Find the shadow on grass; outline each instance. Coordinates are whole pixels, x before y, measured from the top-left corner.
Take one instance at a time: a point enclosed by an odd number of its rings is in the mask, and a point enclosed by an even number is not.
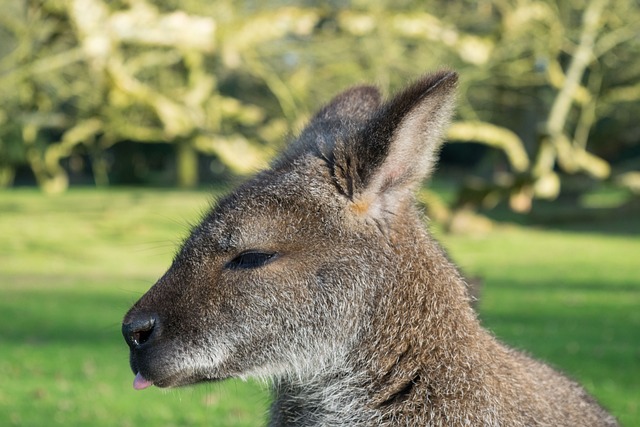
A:
[[[519,214],[512,211],[505,204],[501,204],[491,210],[482,212],[487,217],[499,223],[511,223],[526,226],[538,226],[553,230],[581,232],[612,235],[640,235],[640,200],[634,200],[622,206],[613,208],[586,208],[579,206],[574,201],[561,199],[554,201],[536,201],[532,212],[524,214]]]
[[[109,293],[98,292],[94,289],[86,292],[75,290],[61,290],[13,290],[6,292],[0,306],[0,321],[3,326],[0,332],[0,342],[21,343],[34,346],[58,343],[70,345],[92,343],[97,345],[119,341],[125,346],[121,333],[121,321],[124,315],[136,298],[128,294],[116,295]]]
[[[603,283],[601,279],[588,282],[580,280],[574,280],[567,284],[566,278],[559,278],[564,281],[560,284],[556,283],[552,283],[546,280],[537,282],[529,280],[518,280],[517,278],[508,280],[498,280],[492,281],[490,285],[492,289],[511,290],[517,289],[518,292],[527,293],[538,293],[548,295],[554,291],[577,295],[583,293],[605,293],[608,295],[614,295],[629,294],[630,297],[635,297],[640,304],[640,282],[622,281],[618,280],[610,283]]]

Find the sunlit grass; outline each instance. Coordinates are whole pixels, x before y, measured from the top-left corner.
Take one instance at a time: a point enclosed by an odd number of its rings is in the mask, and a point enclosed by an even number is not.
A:
[[[265,390],[253,383],[233,382],[206,385],[166,392],[156,389],[136,393],[131,386],[133,376],[128,367],[128,353],[120,334],[120,322],[127,309],[166,269],[181,239],[207,206],[210,198],[208,193],[134,190],[98,191],[75,190],[56,198],[46,198],[34,190],[0,192],[0,323],[0,347],[2,351],[0,358],[0,425],[40,426],[51,425],[133,426],[137,425],[178,426],[194,425],[253,426],[263,423],[268,399]]]
[[[269,398],[263,387],[251,382],[226,382],[170,391],[154,389],[137,392],[131,388],[133,376],[128,367],[127,350],[120,335],[120,322],[125,311],[167,268],[177,245],[211,200],[208,193],[134,189],[101,191],[77,189],[50,199],[33,190],[0,191],[0,425],[185,426],[191,425],[248,426],[264,424]],[[442,236],[446,247],[467,274],[484,278],[480,307],[482,321],[502,339],[551,363],[578,379],[627,425],[636,425],[640,419],[640,277],[637,260],[640,253],[640,219],[567,225],[562,228],[527,228],[507,225],[484,237]]]

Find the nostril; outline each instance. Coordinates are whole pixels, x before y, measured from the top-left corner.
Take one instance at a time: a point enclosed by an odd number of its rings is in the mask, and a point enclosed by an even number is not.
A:
[[[150,337],[153,330],[153,326],[147,330],[143,330],[137,331],[132,333],[132,341],[135,345],[139,345],[143,344],[148,341],[149,337]]]
[[[149,341],[154,331],[156,324],[156,320],[155,316],[145,316],[143,317],[135,318],[128,323],[123,323],[122,330],[123,336],[130,347],[137,347],[142,345]]]

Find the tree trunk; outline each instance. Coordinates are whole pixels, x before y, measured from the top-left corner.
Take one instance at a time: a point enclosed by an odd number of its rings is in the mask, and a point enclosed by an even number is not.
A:
[[[177,153],[176,160],[177,183],[180,188],[193,188],[197,186],[198,182],[198,157],[197,152],[188,139],[180,139],[176,144]]]

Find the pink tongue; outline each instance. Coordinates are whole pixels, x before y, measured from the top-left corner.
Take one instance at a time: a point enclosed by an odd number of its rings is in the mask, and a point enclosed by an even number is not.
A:
[[[138,372],[134,380],[133,384],[133,388],[137,390],[141,390],[149,387],[153,385],[153,382],[146,379]]]

